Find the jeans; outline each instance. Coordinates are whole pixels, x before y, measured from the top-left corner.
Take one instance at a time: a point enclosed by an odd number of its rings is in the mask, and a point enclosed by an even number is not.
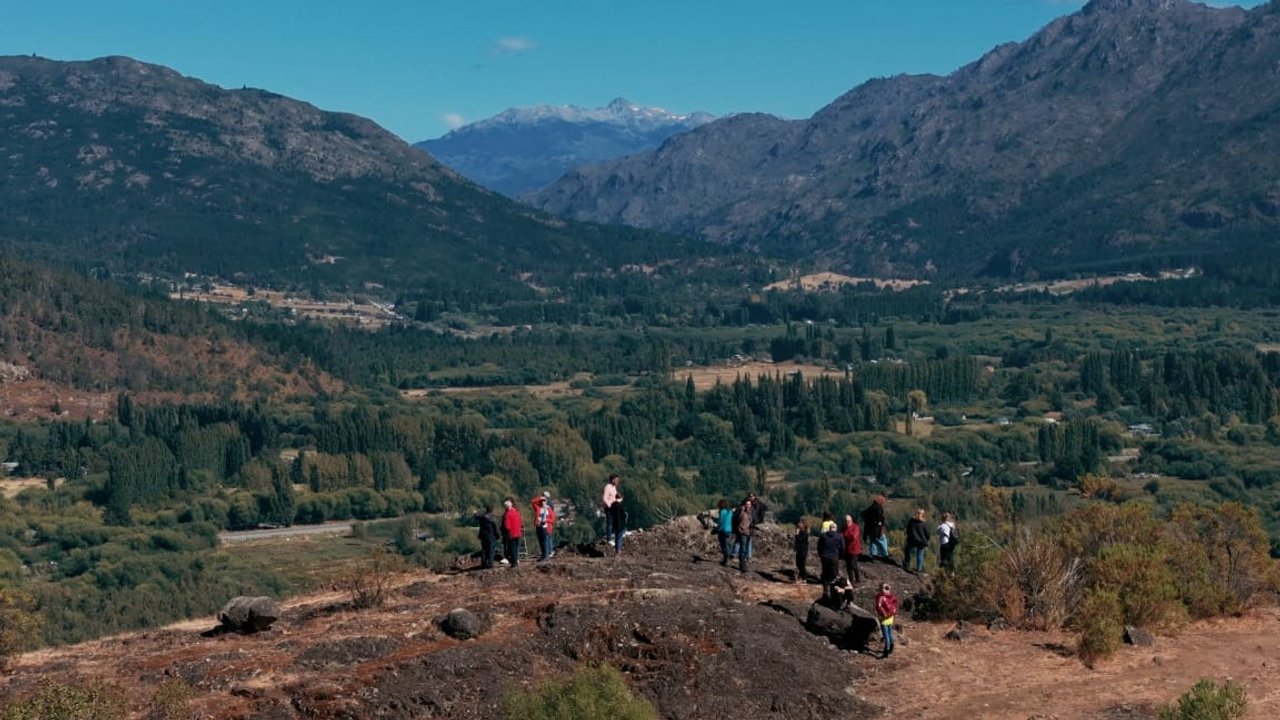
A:
[[[878,556],[888,558],[890,555],[887,535],[881,535],[872,539],[869,544],[869,555],[874,558]]]
[[[513,538],[507,538],[504,542],[504,555],[508,560],[511,567],[515,567],[518,563],[519,548],[522,539],[518,536]]]
[[[481,538],[482,552],[482,560],[481,569],[488,569],[493,568],[495,559],[495,553],[496,549],[494,540],[490,537]]]
[[[912,557],[914,556],[915,566],[916,573],[922,573],[924,569],[924,563],[926,548],[922,546],[908,546],[905,551],[903,565],[904,569],[910,570]]]
[[[540,552],[541,553],[540,560],[546,560],[550,558],[553,548],[553,539],[552,534],[543,527],[536,528]]]
[[[885,624],[882,620],[880,627],[881,627],[885,653],[892,650],[894,644],[893,633],[893,624]]]
[[[724,531],[717,531],[720,551],[722,555],[721,565],[727,565],[730,557],[736,557],[736,553],[731,555],[730,539],[731,533]]]
[[[744,573],[747,571],[747,564],[750,557],[751,549],[751,535],[735,534],[735,544],[737,551],[737,555],[739,562],[739,570]]]
[[[621,553],[626,532],[625,528],[618,528],[614,535],[614,548],[616,553]]]

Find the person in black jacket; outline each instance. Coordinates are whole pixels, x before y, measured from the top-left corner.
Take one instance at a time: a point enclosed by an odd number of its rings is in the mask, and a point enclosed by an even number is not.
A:
[[[925,552],[930,539],[930,532],[925,521],[926,513],[925,509],[917,509],[914,515],[908,522],[906,530],[906,537],[903,568],[910,571],[912,558],[914,558],[915,570],[917,574],[923,573]]]
[[[798,521],[794,541],[796,571],[795,582],[800,584],[807,582],[807,557],[809,552],[810,527],[807,519],[802,518]]]
[[[844,552],[845,548],[843,536],[833,526],[818,538],[817,549],[821,565],[821,580],[823,587],[823,600],[829,600],[832,595],[832,584],[838,575],[839,561]]]
[[[887,500],[883,495],[877,495],[871,504],[863,511],[861,519],[863,523],[862,538],[864,544],[868,549],[868,553],[872,558],[879,557],[889,558],[888,540],[886,535],[885,506]]]
[[[615,556],[621,555],[626,532],[628,515],[625,509],[623,495],[619,492],[608,511],[610,527],[614,535],[612,539],[614,547]]]
[[[482,555],[481,569],[490,569],[494,567],[496,543],[499,539],[500,534],[498,521],[493,514],[491,506],[486,505],[481,512],[476,513],[475,517],[478,523]]]

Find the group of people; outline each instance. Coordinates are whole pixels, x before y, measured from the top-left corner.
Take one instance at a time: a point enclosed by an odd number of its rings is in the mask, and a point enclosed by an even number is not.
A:
[[[828,570],[834,578],[838,560],[845,559],[846,577],[857,583],[862,582],[857,560],[863,549],[863,540],[867,541],[867,552],[870,557],[889,557],[887,525],[884,515],[884,505],[887,501],[883,495],[877,495],[860,517],[863,522],[859,528],[852,515],[845,515],[845,529],[840,531],[830,511],[823,515],[818,542],[818,559],[823,561],[823,585],[827,584]],[[925,519],[925,510],[920,506],[906,523],[906,546],[902,555],[902,569],[914,570],[916,574],[924,573],[924,551],[928,550],[931,533]],[[943,569],[955,570],[955,547],[960,543],[960,532],[956,528],[955,515],[945,511],[935,531],[938,538],[938,560]],[[802,520],[803,525],[796,528],[796,582],[802,582],[806,576],[805,561],[809,554],[809,524]]]
[[[503,502],[503,511],[500,519],[494,514],[492,506],[486,506],[475,515],[481,547],[481,570],[495,567],[500,541],[503,562],[512,567],[518,566],[524,531],[524,519],[513,498],[508,496]],[[602,495],[602,510],[606,523],[606,538],[616,555],[621,555],[628,517],[618,485],[620,479],[617,474],[610,474]],[[538,562],[546,562],[555,555],[554,532],[556,512],[550,491],[544,491],[530,501],[532,509],[539,552]]]
[[[753,493],[749,493],[737,507],[731,507],[727,499],[720,500],[718,504],[715,531],[717,535],[722,556],[720,565],[727,566],[733,560],[737,559],[739,572],[745,573],[752,554],[752,541],[757,528],[764,520],[768,505]]]
[[[481,569],[493,568],[497,559],[498,544],[501,540],[503,561],[514,567],[518,565],[521,547],[524,540],[524,520],[512,497],[503,500],[503,511],[501,519],[495,516],[491,506],[486,506],[475,516],[478,524],[481,547]],[[538,562],[544,562],[554,556],[554,528],[556,520],[555,508],[549,491],[545,491],[531,500],[535,529],[539,551]]]

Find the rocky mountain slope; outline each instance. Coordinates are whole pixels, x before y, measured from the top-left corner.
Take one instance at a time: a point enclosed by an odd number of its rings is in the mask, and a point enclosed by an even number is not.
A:
[[[360,286],[367,282],[398,286],[476,289],[516,283],[520,274],[551,275],[594,270],[614,263],[666,256],[678,243],[649,234],[565,224],[475,186],[365,118],[327,111],[259,89],[225,90],[165,68],[115,56],[86,62],[56,62],[30,56],[0,58],[0,239],[11,251],[92,267],[102,265],[114,271],[192,272],[243,277],[256,282]]]
[[[661,228],[784,253],[817,254],[834,266],[881,274],[966,274],[985,270],[999,274],[1252,244],[1272,233],[1280,219],[1280,89],[1274,70],[1280,63],[1280,4],[1273,2],[1254,9],[1212,8],[1182,0],[1093,0],[1079,12],[1053,22],[1025,42],[1005,44],[949,76],[902,76],[868,81],[806,120],[789,122],[761,115],[725,118],[673,139],[654,152],[576,170],[534,198],[535,205],[567,217]]]
[[[492,190],[514,197],[545,187],[574,167],[613,159],[656,148],[670,136],[691,130],[713,120],[714,116],[706,113],[674,114],[658,108],[640,106],[618,97],[604,107],[592,109],[575,106],[542,106],[531,108],[511,108],[493,117],[467,124],[437,139],[415,144],[462,175]]]

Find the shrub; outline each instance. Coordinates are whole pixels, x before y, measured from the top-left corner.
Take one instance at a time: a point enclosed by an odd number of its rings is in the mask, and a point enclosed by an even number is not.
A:
[[[1274,589],[1275,583],[1273,564],[1268,556],[1268,541],[1257,511],[1232,501],[1211,509],[1182,504],[1174,510],[1168,523],[1171,548],[1170,558],[1173,572],[1181,584],[1180,590],[1191,614],[1198,617],[1237,613],[1245,609],[1259,592]]]
[[[37,611],[37,603],[34,597],[22,591],[0,589],[0,666],[8,655],[33,648],[39,642],[43,625],[42,618]]]
[[[0,717],[4,720],[121,720],[127,716],[127,707],[123,690],[118,686],[95,682],[84,686],[58,683],[46,678],[41,680],[37,690],[32,696],[6,704]]]
[[[1077,646],[1077,654],[1086,667],[1093,668],[1097,661],[1111,656],[1119,648],[1123,638],[1123,625],[1120,600],[1114,591],[1095,589],[1087,593],[1077,610],[1075,619],[1080,635]]]
[[[1063,553],[1052,536],[1023,531],[1013,538],[987,567],[987,576],[981,580],[979,589],[987,606],[995,608],[1010,626],[1022,629],[1045,630],[1061,627],[1078,592],[1080,581],[1079,562]]]
[[[341,586],[349,593],[351,605],[358,609],[367,609],[381,606],[386,599],[394,566],[393,555],[382,548],[375,548],[368,563],[360,564],[348,572],[341,582]]]
[[[1185,619],[1185,608],[1179,601],[1178,589],[1162,548],[1123,544],[1118,544],[1103,549],[1089,567],[1089,585],[1117,590],[1124,623],[1148,628],[1171,627]]]
[[[1220,685],[1208,679],[1201,679],[1174,703],[1161,709],[1159,713],[1160,720],[1233,720],[1243,717],[1247,708],[1247,701],[1244,689],[1238,684],[1230,680]]]
[[[160,684],[153,696],[151,703],[151,710],[147,717],[151,720],[185,720],[189,717],[190,711],[189,705],[193,692],[190,686],[180,678],[169,678]]]
[[[651,703],[631,690],[620,672],[611,667],[603,665],[598,667],[583,667],[578,669],[572,677],[566,680],[548,682],[535,691],[513,693],[506,698],[503,707],[503,717],[507,720],[579,720],[583,718],[608,718],[612,720],[657,720],[659,715]]]

